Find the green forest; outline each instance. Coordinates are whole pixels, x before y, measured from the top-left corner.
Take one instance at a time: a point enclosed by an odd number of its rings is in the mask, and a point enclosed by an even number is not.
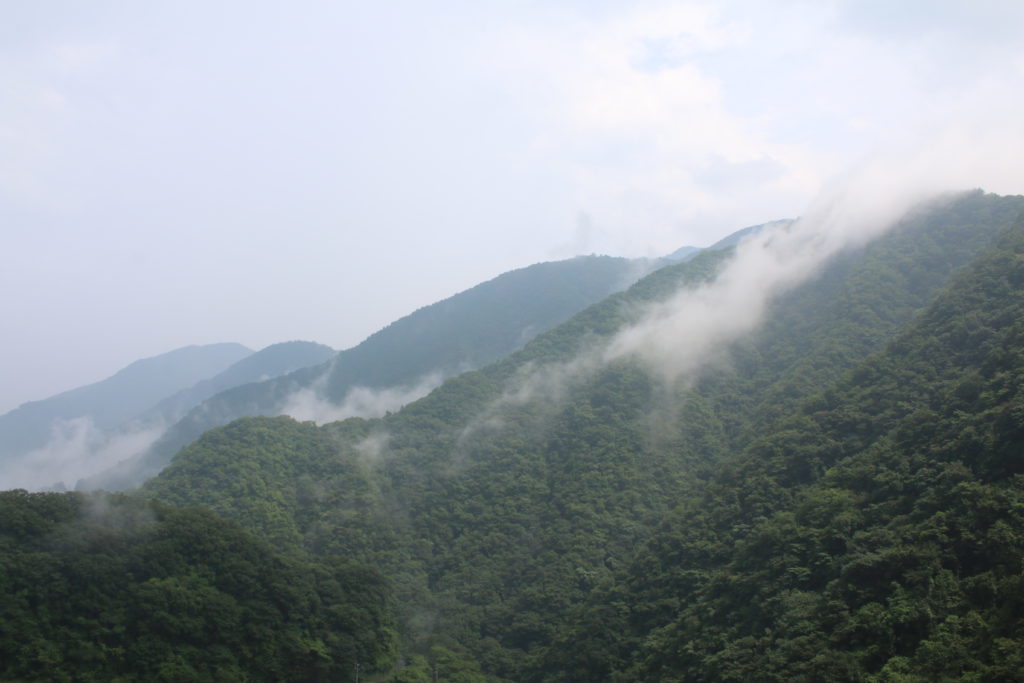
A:
[[[329,402],[342,403],[352,388],[381,388],[414,385],[431,376],[440,379],[494,362],[522,346],[526,341],[560,323],[583,308],[625,288],[640,275],[651,270],[658,261],[597,256],[582,256],[570,259],[536,264],[509,272],[398,319],[351,348],[340,351],[323,364],[307,366],[279,377],[265,371],[273,380],[238,383],[197,405],[175,423],[144,453],[88,480],[84,488],[116,490],[132,489],[164,468],[183,447],[196,440],[204,432],[243,416],[275,415],[296,391],[314,388]]]
[[[11,491],[0,494],[0,541],[2,548],[0,643],[4,680],[100,681],[335,680],[346,677],[355,662],[375,668],[390,663],[396,643],[385,580],[378,572],[338,557],[312,558],[275,549],[237,525],[201,508],[172,508],[136,497]]]
[[[353,418],[320,426],[283,417],[246,417],[202,434],[141,488],[124,494],[0,493],[0,680],[26,680],[591,681],[1022,681],[1024,670],[1024,199],[975,191],[912,213],[883,237],[837,256],[811,280],[773,300],[764,325],[728,346],[694,378],[668,384],[638,357],[579,367],[577,360],[638,318],[647,304],[712,281],[734,252],[713,250],[655,271],[489,365],[454,376],[429,395],[382,419]]]

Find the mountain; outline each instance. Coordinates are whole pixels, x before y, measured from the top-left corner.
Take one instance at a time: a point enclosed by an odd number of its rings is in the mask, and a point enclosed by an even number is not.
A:
[[[654,262],[599,256],[579,256],[570,260],[542,263],[512,271],[395,321],[336,359],[326,379],[325,396],[333,402],[341,402],[354,386],[383,387],[402,385],[431,373],[446,377],[463,370],[481,367],[507,355],[541,333],[553,327],[587,306],[625,288],[655,266]]]
[[[552,679],[659,680],[1020,680],[1024,639],[1021,562],[1024,557],[1024,294],[1024,218],[964,271],[959,272],[941,296],[885,347],[824,390],[805,395],[798,405],[720,466],[702,487],[666,518],[637,554],[592,595],[546,658]]]
[[[320,365],[335,355],[334,349],[318,343],[302,341],[291,341],[271,345],[244,357],[213,377],[201,381],[160,401],[153,409],[143,416],[143,420],[152,419],[157,416],[166,424],[172,424],[193,408],[216,394],[241,385],[262,381],[290,373],[301,368]]]
[[[666,261],[673,262],[678,262],[688,260],[693,257],[703,249],[699,247],[689,246],[683,246],[664,257]]]
[[[422,395],[447,376],[486,364],[504,356],[589,305],[627,286],[657,263],[604,256],[587,256],[561,261],[536,264],[504,274],[444,300],[422,308],[398,320],[320,366],[299,370],[277,379],[239,386],[217,394],[188,413],[162,436],[143,456],[129,460],[98,476],[82,481],[78,488],[120,490],[134,486],[160,471],[181,448],[195,440],[205,431],[244,416],[291,414],[305,420],[329,415],[382,414]],[[364,400],[346,402],[353,395]]]
[[[220,372],[253,351],[239,344],[225,343],[201,346],[189,346],[135,362],[102,381],[62,393],[44,400],[28,402],[0,417],[0,446],[4,453],[20,452],[42,446],[49,439],[51,422],[88,416],[100,430],[111,428],[134,417],[166,397]]]
[[[764,230],[787,226],[795,222],[790,219],[781,219],[748,227],[733,233],[713,244],[707,249],[723,249],[737,245],[741,241],[746,238],[757,234]]]
[[[77,452],[90,450],[123,430],[125,438],[119,442],[136,442],[136,434],[146,431],[148,436],[152,425],[132,424],[140,415],[167,397],[221,372],[253,352],[240,344],[224,343],[201,346],[190,346],[135,362],[105,380],[65,392],[44,400],[26,403],[0,417],[0,480],[6,486],[45,486],[62,479],[61,465],[76,457]]]
[[[296,341],[272,345],[254,353],[238,344],[220,344],[209,347],[190,347],[136,362],[107,380],[36,403],[27,404],[0,419],[4,447],[0,479],[9,489],[16,486],[39,488],[53,485],[58,488],[109,468],[112,464],[146,451],[165,429],[209,396],[240,384],[264,379],[322,362],[335,352],[325,345]],[[168,390],[198,377],[202,379],[167,395]]]
[[[681,381],[636,356],[609,354],[616,340],[650,321],[645,312],[706,292],[731,261],[733,250],[702,252],[688,262],[666,266],[538,336],[501,361],[451,377],[427,396],[381,418],[352,418],[319,427],[284,417],[243,419],[203,434],[142,490],[172,505],[205,505],[281,549],[322,557],[341,555],[378,568],[391,582],[405,668],[394,671],[395,680],[430,680],[429,663],[454,680],[937,680],[948,677],[1014,681],[1024,643],[1019,572],[1024,553],[1021,380],[1024,373],[1024,220],[1024,199],[973,192],[913,212],[881,238],[838,254],[810,280],[773,298],[757,331],[719,345]],[[708,331],[684,326],[668,338],[667,349]]]
[[[792,220],[784,219],[747,227],[730,234],[710,246],[705,248],[686,246],[679,248],[663,258],[667,262],[674,263],[683,262],[693,258],[704,249],[713,250],[722,250],[736,245],[744,239],[758,233],[767,228],[777,227],[790,224]]]
[[[79,490],[122,490],[136,486],[162,469],[178,451],[207,430],[245,416],[287,414],[320,422],[352,415],[380,415],[418,397],[449,376],[500,359],[583,308],[631,284],[642,275],[661,266],[671,260],[632,260],[602,256],[582,256],[567,260],[542,263],[509,272],[442,301],[420,309],[378,331],[357,346],[341,352],[320,367],[307,367],[276,379],[236,386],[211,397],[170,427],[144,454],[127,460],[105,472],[78,482]],[[712,252],[726,249],[771,223],[738,230],[707,249]]]

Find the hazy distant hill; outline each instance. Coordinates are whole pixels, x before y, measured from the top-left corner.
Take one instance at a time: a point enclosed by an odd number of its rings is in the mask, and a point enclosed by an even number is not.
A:
[[[664,257],[666,261],[677,262],[688,260],[692,258],[703,249],[699,247],[689,246],[683,246]]]
[[[429,395],[380,420],[351,419],[321,427],[284,418],[241,420],[203,435],[144,489],[173,504],[208,506],[282,547],[301,546],[313,555],[350,557],[374,565],[392,581],[402,638],[403,680],[429,680],[431,661],[442,675],[481,680],[887,680],[1015,680],[1024,646],[1019,569],[1024,559],[1022,500],[1024,312],[1024,199],[971,193],[910,217],[889,235],[834,258],[819,276],[775,300],[763,328],[734,342],[693,381],[668,386],[641,363],[625,358],[598,365],[577,362],[598,341],[635,322],[643,304],[712,280],[728,254],[705,252],[688,262],[660,269],[627,290],[588,308],[496,364],[452,378]],[[678,334],[700,335],[697,325]]]
[[[152,407],[162,399],[215,375],[252,353],[250,349],[234,342],[200,346],[190,346],[132,363],[109,378],[93,384],[68,391],[43,400],[26,403],[0,417],[0,456],[7,456],[42,447],[50,439],[52,422],[58,419],[68,420],[87,416],[96,428],[103,430],[113,428]]]
[[[306,341],[291,341],[271,345],[241,359],[217,375],[199,382],[192,386],[162,400],[148,414],[162,418],[168,425],[177,420],[194,407],[215,394],[241,385],[273,378],[307,367],[321,364],[335,355],[335,350],[325,345]]]
[[[254,353],[237,344],[223,344],[210,347],[191,347],[134,363],[104,382],[75,390],[35,404],[29,404],[0,418],[0,428],[4,428],[0,465],[0,485],[36,488],[74,484],[80,477],[92,475],[121,460],[144,452],[161,433],[204,399],[224,389],[278,375],[321,362],[335,354],[329,347],[309,342],[294,341],[273,345]],[[193,382],[186,388],[181,388],[181,382]],[[225,361],[236,360],[225,367]]]
[[[479,367],[505,356],[585,307],[627,286],[655,266],[656,262],[599,256],[580,256],[572,259],[538,264],[508,272],[459,294],[421,309],[392,323],[336,358],[327,377],[325,393],[329,400],[340,403],[353,386],[384,387],[405,384],[430,373],[448,376],[459,371]]]
[[[210,398],[171,427],[143,456],[121,464],[107,472],[79,483],[79,489],[120,490],[135,486],[164,467],[178,450],[198,438],[204,431],[244,416],[289,414],[301,419],[326,419],[351,415],[372,416],[391,410],[415,398],[446,377],[500,359],[578,311],[612,293],[624,289],[642,275],[674,259],[626,259],[603,256],[582,256],[567,260],[542,263],[509,272],[401,318],[321,366],[305,368],[273,380],[237,386]],[[741,229],[704,250],[694,249],[684,261],[703,251],[721,251],[777,221]]]
[[[783,219],[747,227],[732,233],[708,247],[704,248],[691,246],[684,246],[663,257],[665,261],[674,263],[687,261],[696,257],[703,250],[722,250],[736,245],[746,237],[756,234],[764,229],[792,223],[790,219]]]
[[[538,264],[511,271],[437,303],[422,308],[390,324],[351,349],[341,351],[328,362],[316,367],[302,369],[280,378],[231,388],[202,403],[166,432],[145,455],[79,484],[79,488],[118,490],[135,486],[164,467],[177,451],[200,436],[205,431],[243,416],[274,415],[299,407],[294,399],[301,395],[306,404],[316,403],[328,410],[342,405],[352,389],[397,390],[398,398],[415,398],[445,377],[499,359],[590,304],[624,288],[655,266],[657,262],[600,256],[583,256],[572,259]],[[417,393],[416,384],[424,387]]]

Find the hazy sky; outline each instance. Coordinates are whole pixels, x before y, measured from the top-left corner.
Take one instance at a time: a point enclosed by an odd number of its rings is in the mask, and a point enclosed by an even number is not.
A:
[[[194,343],[237,341],[255,349],[279,341],[305,338],[343,349],[406,313],[518,266],[583,253],[659,256],[688,243],[703,246],[744,225],[799,215],[821,187],[851,167],[885,151],[932,149],[936,142],[995,161],[966,184],[1004,193],[1024,192],[1016,158],[1024,155],[1024,4],[1018,0],[793,2],[336,2],[36,1],[6,3],[0,29],[0,320],[0,411],[105,377],[133,360]]]

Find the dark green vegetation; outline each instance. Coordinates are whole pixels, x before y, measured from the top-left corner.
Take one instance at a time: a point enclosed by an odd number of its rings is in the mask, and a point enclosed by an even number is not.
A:
[[[210,507],[292,558],[341,557],[373,567],[385,577],[399,639],[400,658],[381,676],[405,681],[522,681],[822,680],[903,681],[1024,679],[1024,352],[1024,198],[998,198],[978,191],[914,215],[886,237],[834,260],[817,279],[778,298],[759,332],[736,342],[694,379],[669,385],[637,360],[583,363],[603,340],[634,319],[642,304],[712,279],[728,254],[714,251],[657,271],[557,326],[497,363],[454,377],[424,398],[383,419],[351,419],[321,427],[284,418],[246,418],[206,433],[142,490],[169,505]]]
[[[585,307],[625,287],[655,264],[651,262],[601,256],[591,256],[534,265],[507,273],[403,317],[352,348],[340,352],[328,363],[299,370],[279,378],[237,386],[214,396],[177,421],[145,454],[83,483],[79,488],[120,490],[135,486],[164,468],[181,448],[195,440],[205,431],[241,417],[280,414],[293,394],[301,390],[313,391],[323,400],[341,404],[350,390],[358,386],[380,389],[415,385],[428,375],[444,377],[491,362],[517,349],[538,334],[562,322]]]
[[[779,416],[740,453],[726,459],[702,489],[664,519],[656,533],[622,570],[590,596],[561,644],[547,654],[562,676],[581,679],[664,680],[958,680],[1003,681],[1024,679],[1024,295],[1024,221],[969,267],[903,334],[824,391],[812,393],[789,414]]]
[[[391,661],[394,637],[387,619],[385,585],[376,571],[332,557],[312,562],[294,555],[278,554],[244,530],[202,509],[175,509],[138,499],[78,494],[31,494],[15,491],[0,493],[0,676],[3,680],[128,681],[350,680],[357,665],[376,669]]]

